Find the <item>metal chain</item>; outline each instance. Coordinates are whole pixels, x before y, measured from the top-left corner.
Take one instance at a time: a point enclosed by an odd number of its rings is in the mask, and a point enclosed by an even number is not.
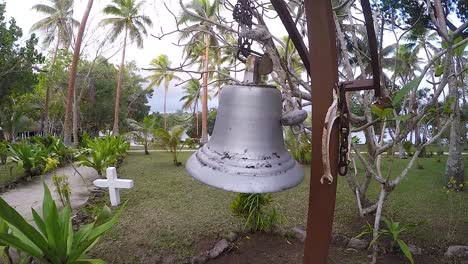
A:
[[[340,137],[339,152],[338,172],[341,176],[345,176],[348,172],[349,162],[348,158],[349,146],[349,140],[348,142],[350,130],[349,111],[348,106],[346,100],[346,91],[343,86],[339,86],[339,99],[338,108],[340,120],[339,125],[339,139]]]
[[[247,58],[252,52],[251,48],[253,40],[245,37],[241,37],[240,31],[245,28],[252,29],[253,23],[252,19],[253,17],[253,9],[255,9],[255,6],[252,0],[238,0],[238,1],[234,8],[233,13],[233,17],[235,21],[239,23],[238,30],[238,47],[237,58],[241,61],[245,63]]]

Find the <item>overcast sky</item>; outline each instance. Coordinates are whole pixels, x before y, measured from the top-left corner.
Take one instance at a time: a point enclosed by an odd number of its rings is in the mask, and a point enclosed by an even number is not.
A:
[[[135,44],[127,47],[126,61],[136,61],[138,67],[143,68],[148,67],[151,60],[161,54],[167,54],[175,66],[181,62],[183,49],[172,44],[177,42],[177,34],[173,34],[162,39],[162,40],[149,36],[144,40],[144,49],[138,49]],[[7,17],[14,17],[19,25],[23,30],[26,40],[29,35],[29,30],[33,24],[44,17],[31,9],[32,6],[39,3],[50,4],[49,0],[6,0],[6,11]],[[148,32],[159,37],[161,30],[168,32],[175,29],[175,21],[171,14],[165,8],[162,0],[146,0],[144,10],[145,15],[149,15],[153,22],[153,28]],[[98,0],[94,2],[87,29],[89,29],[85,36],[88,40],[88,43],[93,43],[92,40],[102,38],[106,31],[97,25],[103,17],[102,10],[111,0]],[[167,108],[168,112],[174,112],[180,109],[182,104],[178,101],[182,96],[182,87],[174,87],[177,83],[173,82],[169,90],[167,102]],[[156,89],[153,98],[150,99],[151,111],[163,112],[163,89]],[[80,22],[88,0],[75,0],[74,18]],[[120,50],[117,43],[114,48],[111,44],[104,55],[109,56],[116,54],[109,60],[117,65],[120,61],[120,53],[115,53]],[[166,4],[171,11],[176,14],[180,13],[181,9],[179,5],[179,1],[173,0],[165,0]],[[272,28],[274,35],[279,36],[286,35],[286,32],[279,21],[271,21],[275,24]],[[84,52],[91,57],[96,49],[92,44],[86,47]],[[213,107],[217,105],[217,99],[215,98],[209,102],[209,107]],[[50,47],[41,47],[45,53],[53,49]],[[141,74],[145,75],[148,73],[142,70]],[[191,0],[184,0],[188,4]],[[225,15],[231,15],[229,12]]]

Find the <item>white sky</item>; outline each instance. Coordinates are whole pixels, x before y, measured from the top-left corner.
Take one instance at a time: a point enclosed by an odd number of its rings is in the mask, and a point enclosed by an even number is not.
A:
[[[148,36],[144,41],[144,45],[143,49],[138,49],[135,44],[127,47],[126,61],[136,61],[138,67],[143,68],[148,67],[151,60],[161,54],[167,54],[174,66],[180,64],[182,57],[182,48],[174,46],[173,43],[177,43],[177,33],[166,37],[161,40]],[[29,30],[34,23],[44,17],[31,9],[32,6],[39,3],[50,4],[47,0],[6,0],[6,13],[7,17],[14,17],[18,25],[23,29],[24,39],[29,38]],[[163,0],[146,0],[144,11],[145,15],[149,15],[153,22],[153,28],[148,30],[148,33],[159,36],[162,28],[165,32],[169,32],[175,29],[175,21],[171,14],[167,11],[163,4]],[[101,38],[107,32],[97,25],[104,16],[101,11],[111,0],[95,0],[87,27],[90,31],[86,35],[90,39],[90,35],[94,34],[93,38]],[[181,108],[182,104],[178,101],[182,96],[182,88],[173,86],[177,83],[172,83],[168,93],[167,102],[167,112],[174,112]],[[163,89],[156,89],[153,96],[149,101],[151,107],[151,111],[163,112]],[[80,22],[88,0],[75,0],[74,18]],[[283,36],[287,34],[279,20],[277,21],[271,21],[275,25],[269,28],[275,36]],[[165,0],[166,4],[174,14],[179,14],[181,10],[178,0]],[[118,44],[109,46],[109,50],[104,54],[108,56],[115,54],[118,49]],[[109,60],[115,64],[120,63],[121,54],[119,52]],[[85,49],[84,53],[93,55],[95,48],[91,45]],[[215,98],[209,102],[209,107],[213,107],[217,106],[217,99]],[[52,48],[46,47],[42,47],[44,52],[48,52]],[[147,75],[146,71],[142,71],[141,75]],[[183,0],[187,4],[191,0]],[[228,12],[226,15],[232,15]]]

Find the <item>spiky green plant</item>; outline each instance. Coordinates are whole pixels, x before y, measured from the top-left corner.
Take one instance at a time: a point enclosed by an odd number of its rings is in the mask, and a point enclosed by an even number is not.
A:
[[[71,212],[69,207],[58,209],[45,182],[44,185],[44,196],[42,208],[42,218],[36,210],[32,209],[34,223],[37,228],[30,224],[13,208],[0,197],[0,217],[7,226],[0,224],[0,247],[2,245],[14,248],[29,255],[34,261],[44,264],[67,264],[90,263],[106,263],[98,259],[88,259],[85,254],[90,251],[101,236],[115,225],[122,212],[125,205],[121,207],[112,218],[109,207],[104,207],[94,222],[81,227],[77,232],[72,229]]]

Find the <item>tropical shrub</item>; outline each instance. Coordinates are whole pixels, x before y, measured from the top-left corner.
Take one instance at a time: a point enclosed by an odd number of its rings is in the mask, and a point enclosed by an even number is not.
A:
[[[71,193],[71,189],[68,180],[68,176],[66,175],[57,175],[55,172],[52,177],[52,181],[55,187],[55,190],[59,197],[63,207],[67,207],[66,206],[71,208],[71,203],[70,199]],[[58,166],[59,162],[57,159],[48,157],[46,161],[46,165],[44,171],[44,173],[55,170]]]
[[[238,193],[235,198],[231,203],[230,208],[232,213],[237,216],[241,217],[245,219],[245,223],[244,228],[250,231],[271,231],[274,227],[282,222],[283,218],[281,214],[274,208],[270,208],[269,210],[265,210],[265,207],[271,203],[272,199],[270,194],[260,194]]]
[[[182,164],[178,161],[178,154],[179,150],[183,148],[185,144],[186,143],[182,141],[182,137],[185,131],[184,127],[178,126],[174,126],[170,131],[163,129],[156,129],[155,132],[156,139],[167,149],[172,153],[173,157],[173,161],[174,165],[179,166]]]
[[[8,155],[8,144],[4,141],[0,141],[0,164],[6,164]]]
[[[9,150],[12,156],[12,161],[16,163],[24,169],[25,175],[28,179],[33,176],[40,175],[43,171],[48,154],[46,150],[39,144],[30,143],[26,142],[23,142],[15,144],[9,146]]]
[[[408,156],[413,156],[412,150],[413,148],[413,143],[410,141],[404,141],[403,143],[403,147]]]
[[[86,145],[85,149],[77,154],[78,162],[79,165],[94,168],[97,172],[99,176],[102,176],[105,169],[111,166],[116,166],[119,159],[121,159],[126,153],[130,146],[130,145],[123,137],[119,136],[108,136],[101,138],[87,139],[85,145]]]
[[[373,239],[369,245],[369,247],[373,246],[374,244],[379,242],[382,237],[386,237],[390,239],[391,242],[390,247],[393,248],[397,245],[401,251],[405,256],[411,264],[414,264],[414,260],[411,252],[408,246],[404,240],[402,240],[400,235],[405,232],[412,230],[414,227],[414,225],[402,225],[398,222],[394,222],[393,220],[384,219],[385,227],[378,231],[378,235]],[[358,238],[367,235],[372,235],[374,232],[374,227],[370,224],[368,222],[364,229],[357,237]]]
[[[69,148],[64,144],[62,139],[49,135],[50,136],[42,137],[38,137],[40,136],[34,137],[31,141],[34,143],[41,145],[45,149],[48,154],[48,158],[49,157],[57,158],[60,162],[60,164],[63,164],[72,160],[73,156],[72,153],[73,153],[71,149]]]
[[[13,208],[8,205],[4,200],[0,198],[0,219],[4,220],[0,225],[0,246],[12,247],[23,253],[29,255],[36,263],[51,264],[103,263],[103,260],[93,259],[87,259],[86,254],[96,243],[101,236],[115,225],[122,212],[124,206],[119,209],[115,215],[111,218],[111,212],[108,207],[104,207],[93,223],[81,227],[78,231],[74,231],[72,227],[71,212],[69,207],[58,209],[46,184],[44,184],[44,193],[42,218],[33,208],[32,210],[34,223],[37,228],[30,224]]]

